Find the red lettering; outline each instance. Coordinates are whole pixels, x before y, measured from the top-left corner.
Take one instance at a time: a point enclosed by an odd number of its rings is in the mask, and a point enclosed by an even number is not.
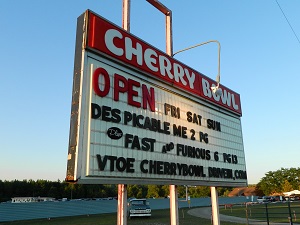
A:
[[[97,95],[101,97],[105,97],[109,92],[110,86],[110,81],[109,76],[106,70],[102,68],[98,68],[94,71],[93,78],[93,87],[94,91]],[[100,89],[99,84],[99,79],[100,75],[102,75],[104,79],[103,86],[104,84],[104,89],[102,90]]]
[[[134,80],[130,79],[128,81],[128,104],[139,108],[141,107],[141,103],[134,100],[133,97],[138,97],[138,92],[132,88],[136,87],[140,87],[140,83]]]
[[[114,83],[113,94],[113,101],[119,101],[120,97],[120,93],[127,94],[127,101],[128,105],[131,105],[135,107],[140,108],[147,109],[149,105],[149,107],[152,112],[155,112],[155,92],[153,87],[148,88],[146,84],[141,84],[137,81],[132,79],[128,79],[118,74],[114,74],[114,78],[113,85]],[[109,93],[110,89],[110,80],[108,72],[102,68],[97,68],[93,74],[93,87],[95,94],[101,97],[105,97]],[[104,81],[102,83],[103,87],[101,91],[100,87],[101,85],[99,82],[99,77],[102,76]],[[140,98],[138,89],[140,91],[141,99],[142,100],[138,101]]]
[[[147,109],[147,104],[148,102],[151,111],[154,112],[155,112],[155,101],[154,88],[152,87],[150,87],[150,92],[149,94],[148,89],[146,85],[144,83],[142,86],[143,105],[143,109]]]
[[[121,93],[125,93],[128,89],[127,81],[126,78],[118,74],[115,74],[114,77],[114,101],[119,101],[119,95],[120,91]],[[121,83],[123,84],[121,87]]]

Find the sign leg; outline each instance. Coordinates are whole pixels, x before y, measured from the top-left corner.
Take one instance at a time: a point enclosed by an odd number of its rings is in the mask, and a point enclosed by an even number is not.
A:
[[[118,201],[117,218],[117,225],[127,225],[127,185],[125,184],[118,184]]]
[[[171,225],[177,225],[179,224],[178,213],[178,203],[177,186],[175,185],[171,185],[169,186],[170,192],[170,215]]]
[[[213,225],[220,225],[219,212],[218,195],[218,191],[217,193],[216,187],[210,187],[211,191],[211,197],[212,209],[212,213]]]

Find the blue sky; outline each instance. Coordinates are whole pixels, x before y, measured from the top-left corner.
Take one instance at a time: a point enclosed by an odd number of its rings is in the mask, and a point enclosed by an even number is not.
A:
[[[51,180],[64,179],[66,170],[73,72],[76,23],[77,18],[88,8],[119,26],[122,25],[122,0],[48,1],[33,0],[27,1],[15,1],[1,0],[0,5],[0,23],[1,27],[0,44],[1,48],[0,61],[1,68],[0,99],[1,104],[0,117],[0,172],[0,180],[44,179]],[[300,123],[300,110],[298,85],[300,81],[300,44],[293,33],[275,0],[230,1],[212,0],[160,1],[173,11],[173,42],[174,52],[208,40],[215,39],[221,43],[221,83],[240,94],[243,112],[242,123],[248,178],[250,185],[259,182],[266,172],[284,168],[299,167],[300,147],[298,142]],[[151,6],[148,2],[141,0],[131,0],[131,33],[165,52],[165,23],[164,16]],[[215,80],[217,73],[217,46],[213,43],[176,55],[177,59]],[[300,1],[292,0],[277,0],[297,35],[300,36]]]

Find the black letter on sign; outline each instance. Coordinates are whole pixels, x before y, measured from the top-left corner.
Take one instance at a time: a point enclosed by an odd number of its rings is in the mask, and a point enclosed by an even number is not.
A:
[[[145,169],[144,166],[146,163],[147,165],[149,161],[147,160],[142,160],[141,164],[140,165],[140,170],[144,173],[148,173],[148,169]]]
[[[101,115],[101,107],[98,105],[94,103],[91,103],[91,118],[94,119],[98,119]]]
[[[97,155],[98,167],[100,171],[103,171],[106,165],[107,161],[107,156],[105,155],[103,160],[102,162],[101,155],[97,154],[96,157]]]

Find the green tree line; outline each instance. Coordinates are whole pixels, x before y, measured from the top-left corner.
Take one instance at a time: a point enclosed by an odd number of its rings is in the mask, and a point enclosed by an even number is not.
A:
[[[77,184],[58,181],[38,180],[22,180],[4,181],[0,180],[0,202],[11,200],[12,197],[52,197],[56,199],[68,198],[68,199],[91,198],[99,198],[116,197],[118,192],[117,185],[93,184]],[[169,194],[169,185],[128,185],[127,187],[128,197],[145,198],[156,198],[167,197]],[[185,186],[178,186],[178,198],[186,198],[186,193],[193,198],[200,197],[206,197],[210,196],[210,187],[202,186],[195,186],[186,188]],[[232,189],[233,188],[220,188],[219,186],[218,191],[220,196],[227,196]]]
[[[265,174],[265,175],[259,182],[256,186],[256,193],[261,196],[266,195],[270,195],[281,194],[284,192],[286,192],[294,190],[300,190],[300,168],[282,168],[276,171],[270,171]]]
[[[90,198],[96,198],[117,197],[117,185],[93,184],[88,185],[69,183],[63,181],[31,180],[22,180],[4,181],[0,180],[0,202],[11,200],[12,197],[52,197],[56,199],[69,198],[67,199]],[[297,189],[300,190],[300,168],[282,168],[276,171],[268,171],[255,187],[256,189],[256,194],[261,196],[266,195],[283,194],[281,193]],[[169,194],[169,185],[128,185],[127,189],[128,197],[145,198],[152,198],[167,197]],[[186,193],[193,198],[204,197],[210,196],[210,187],[204,186],[195,186],[186,188],[185,186],[178,186],[178,198],[186,198]],[[227,196],[231,192],[233,188],[227,188],[217,187],[219,196]]]

